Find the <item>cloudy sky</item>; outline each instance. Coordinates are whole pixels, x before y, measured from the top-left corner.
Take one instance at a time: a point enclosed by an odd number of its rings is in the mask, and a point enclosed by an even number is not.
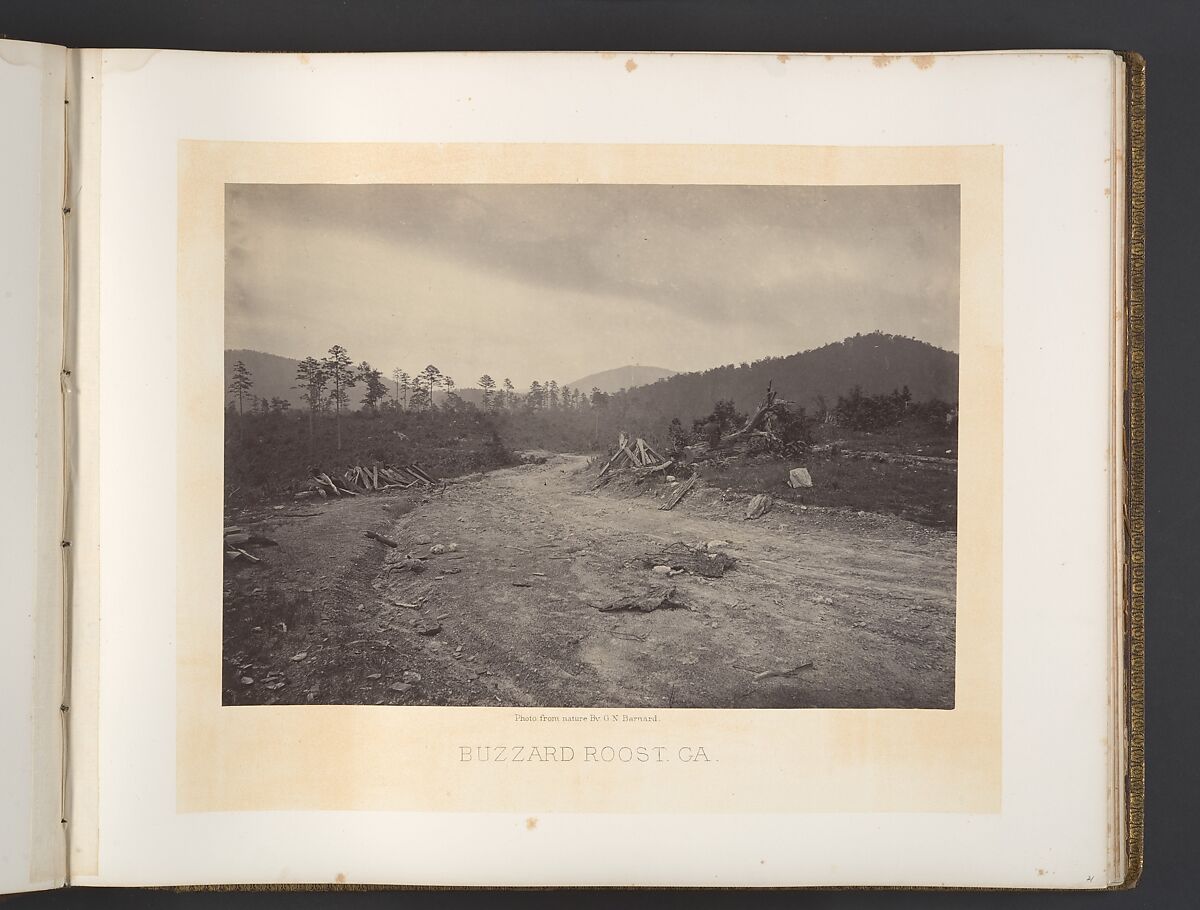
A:
[[[228,185],[226,195],[226,347],[254,349],[296,358],[321,354],[335,342],[388,373],[397,365],[412,373],[432,362],[465,387],[485,372],[524,387],[534,378],[570,382],[587,374],[631,363],[688,371],[800,351],[874,329],[918,338],[951,350],[958,350],[959,198],[957,186],[861,187],[547,185]]]

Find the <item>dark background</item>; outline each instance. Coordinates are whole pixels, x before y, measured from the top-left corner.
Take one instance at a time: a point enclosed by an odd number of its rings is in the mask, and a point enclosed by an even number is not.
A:
[[[1198,537],[1192,523],[1200,517],[1200,470],[1195,352],[1200,312],[1189,276],[1200,251],[1194,220],[1200,207],[1197,52],[1200,35],[1200,2],[1141,2],[974,0],[813,0],[804,3],[763,0],[572,0],[516,2],[497,0],[217,0],[72,3],[59,0],[0,0],[0,35],[75,46],[148,47],[275,51],[573,50],[918,51],[1059,47],[1132,49],[1148,61],[1147,341],[1148,435],[1147,623],[1147,767],[1146,870],[1137,890],[1118,894],[810,891],[758,893],[643,892],[634,894],[520,892],[206,893],[77,890],[14,899],[10,907],[212,907],[315,908],[352,906],[437,908],[472,903],[493,906],[733,906],[879,907],[1051,907],[1174,908],[1200,905],[1188,875],[1198,864],[1200,841],[1195,835],[1197,718]],[[637,851],[653,864],[655,844],[631,842],[610,844],[612,851]],[[1056,504],[1047,501],[1044,514],[1029,520],[1055,521]]]

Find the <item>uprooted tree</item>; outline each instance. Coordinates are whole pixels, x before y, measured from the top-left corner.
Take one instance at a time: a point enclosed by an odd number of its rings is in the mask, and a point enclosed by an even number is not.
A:
[[[770,382],[763,400],[748,417],[738,414],[731,402],[719,401],[712,414],[695,422],[695,431],[702,441],[686,448],[710,453],[723,449],[735,450],[756,448],[782,455],[795,453],[806,448],[811,442],[805,410],[781,398]]]

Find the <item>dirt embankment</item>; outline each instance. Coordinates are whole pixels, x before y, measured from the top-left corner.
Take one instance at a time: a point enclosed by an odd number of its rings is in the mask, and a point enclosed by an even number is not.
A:
[[[553,456],[544,464],[512,468],[450,484],[443,493],[381,495],[232,516],[231,520],[278,541],[257,564],[233,564],[226,570],[224,703],[454,704],[536,706],[953,707],[955,535],[888,516],[782,505],[757,521],[743,521],[744,495],[697,489],[672,511],[661,511],[653,494],[633,496],[610,490],[592,491],[583,456]],[[737,559],[737,567],[720,578],[655,574],[640,558],[676,544],[709,544]],[[646,613],[600,611],[622,597],[674,586],[677,606]],[[400,544],[394,550],[362,536],[370,528]],[[424,557],[424,570],[415,573],[402,562],[408,555]]]

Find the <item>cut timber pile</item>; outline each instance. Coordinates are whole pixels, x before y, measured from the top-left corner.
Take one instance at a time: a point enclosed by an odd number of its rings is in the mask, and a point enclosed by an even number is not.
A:
[[[617,451],[603,467],[593,487],[597,489],[605,485],[619,473],[624,473],[633,477],[634,483],[640,484],[653,478],[666,477],[668,470],[674,467],[682,471],[686,470],[683,465],[671,459],[665,458],[641,438],[631,441],[623,431],[619,436]],[[698,482],[698,478],[693,475],[685,482],[679,485],[659,508],[663,510],[671,510]],[[670,476],[672,483],[676,478]]]
[[[658,476],[666,476],[666,472],[673,467],[684,468],[673,460],[665,458],[641,438],[631,441],[623,431],[619,436],[617,451],[601,470],[593,489],[597,489],[611,481],[618,472],[626,472],[634,477],[634,482],[639,484]],[[663,510],[671,510],[699,481],[694,475],[685,482],[679,485],[659,508]]]
[[[626,433],[620,432],[617,451],[600,472],[597,484],[599,486],[609,478],[612,471],[621,468],[630,468],[643,477],[666,470],[673,462],[664,458],[640,437],[631,443]]]
[[[332,495],[340,497],[344,495],[357,496],[363,493],[380,492],[395,489],[405,489],[415,486],[432,486],[437,482],[416,463],[398,467],[376,465],[369,469],[361,466],[352,467],[343,474],[341,483],[335,482],[328,473],[313,470],[309,489],[296,494],[296,499],[305,499],[314,496],[326,497]]]

